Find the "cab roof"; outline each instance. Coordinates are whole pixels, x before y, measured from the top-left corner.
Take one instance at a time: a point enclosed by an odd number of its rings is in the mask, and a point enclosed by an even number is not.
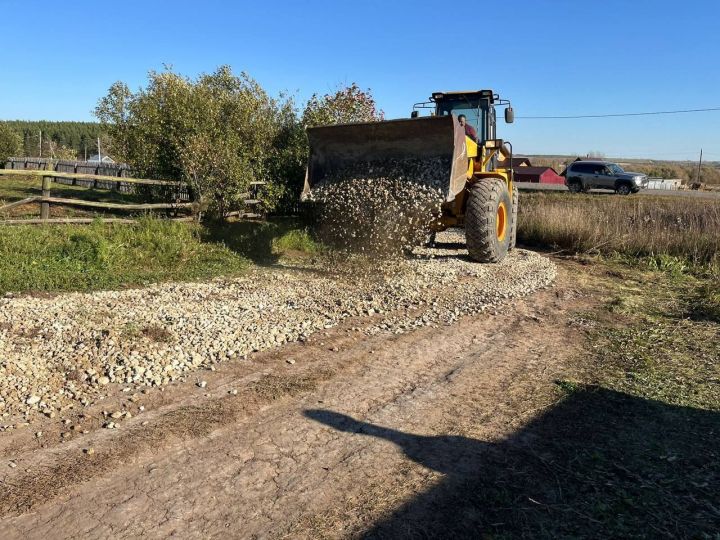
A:
[[[492,104],[494,101],[494,94],[492,90],[486,89],[484,90],[452,91],[448,91],[434,92],[430,98],[434,101],[438,101],[444,99],[454,99],[472,96],[473,97],[478,97],[489,99]]]

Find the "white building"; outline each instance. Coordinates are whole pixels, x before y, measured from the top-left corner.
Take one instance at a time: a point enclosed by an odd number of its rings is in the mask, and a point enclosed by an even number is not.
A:
[[[115,163],[115,161],[110,157],[106,155],[103,155],[101,160],[99,155],[98,154],[94,154],[89,157],[88,162],[98,162],[102,161],[102,163]]]

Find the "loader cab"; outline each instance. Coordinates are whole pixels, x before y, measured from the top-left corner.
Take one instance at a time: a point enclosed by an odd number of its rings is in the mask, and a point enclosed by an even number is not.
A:
[[[420,115],[420,109],[432,109],[433,114],[439,116],[453,115],[457,117],[461,115],[465,115],[467,122],[475,128],[480,142],[496,139],[496,118],[495,105],[507,105],[505,112],[505,120],[508,124],[514,121],[514,114],[508,100],[502,99],[491,90],[473,91],[434,92],[429,101],[415,104],[411,115],[414,119]]]
[[[495,139],[495,111],[492,91],[480,91],[478,92],[437,92],[432,95],[431,100],[435,105],[435,115],[440,116],[453,115],[457,117],[464,114],[467,122],[475,128],[480,141]]]

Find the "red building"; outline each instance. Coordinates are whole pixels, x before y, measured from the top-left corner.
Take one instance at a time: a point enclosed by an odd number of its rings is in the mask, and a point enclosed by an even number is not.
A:
[[[553,184],[564,184],[564,178],[558,174],[552,167],[541,167],[524,166],[513,169],[514,181],[519,182],[527,182]]]

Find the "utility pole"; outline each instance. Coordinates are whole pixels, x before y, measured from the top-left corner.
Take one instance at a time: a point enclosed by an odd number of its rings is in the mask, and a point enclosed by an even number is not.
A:
[[[39,130],[39,157],[42,157],[42,130]]]
[[[701,168],[702,160],[702,156],[703,152],[701,147],[700,154],[700,156],[698,165],[696,183],[699,184],[700,182]]]
[[[100,145],[100,139],[98,136],[97,140],[98,156],[98,161],[101,162],[102,162],[101,148]]]
[[[84,161],[87,161],[87,144],[85,141],[84,146]]]

